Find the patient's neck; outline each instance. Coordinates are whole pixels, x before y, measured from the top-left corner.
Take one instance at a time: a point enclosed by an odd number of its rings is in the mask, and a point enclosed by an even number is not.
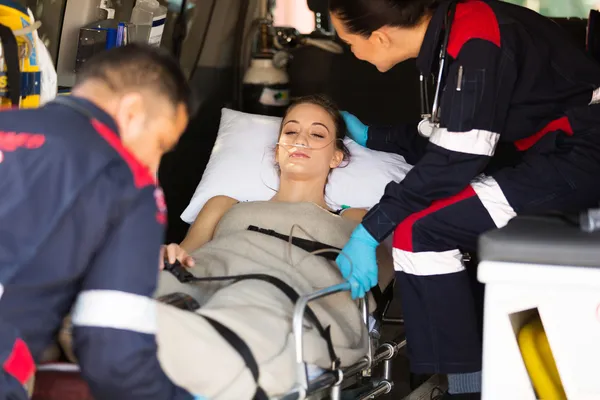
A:
[[[287,202],[312,202],[324,208],[328,208],[324,196],[324,192],[325,182],[322,180],[295,180],[281,178],[278,193],[270,201]]]

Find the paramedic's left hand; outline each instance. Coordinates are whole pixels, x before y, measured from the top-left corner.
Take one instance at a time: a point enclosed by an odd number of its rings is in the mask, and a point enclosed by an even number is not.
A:
[[[348,242],[341,251],[346,255],[339,254],[336,261],[341,272],[344,278],[348,279],[351,285],[352,297],[354,299],[364,297],[365,293],[378,283],[378,269],[376,255],[376,249],[379,244],[361,224],[353,232]],[[352,261],[351,265],[348,258]]]

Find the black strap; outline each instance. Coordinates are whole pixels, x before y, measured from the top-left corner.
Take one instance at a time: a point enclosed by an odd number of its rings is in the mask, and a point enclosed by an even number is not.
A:
[[[0,39],[3,51],[4,58],[6,66],[6,74],[8,82],[8,88],[9,98],[13,107],[19,106],[20,102],[21,84],[19,61],[19,53],[16,39],[11,29],[4,25],[0,24]]]
[[[256,383],[257,388],[254,396],[254,400],[268,400],[268,397],[265,392],[260,386],[259,381],[259,368],[255,358],[247,344],[234,332],[217,321],[210,318],[204,315],[196,314],[205,319],[238,353],[244,361],[247,367],[250,371]]]
[[[317,241],[313,241],[301,238],[293,237],[291,243],[295,246],[300,248],[310,253],[322,250],[335,250],[342,251],[339,248],[326,244]],[[248,230],[264,234],[270,236],[278,238],[285,241],[289,241],[290,236],[281,234],[273,230],[261,228],[252,225],[247,228]],[[335,261],[339,253],[333,251],[317,254],[331,261]]]
[[[316,241],[313,241],[295,237],[292,236],[292,244],[310,253],[320,250],[327,250],[332,249],[342,251],[339,248]],[[260,228],[252,225],[247,228],[250,231],[262,233],[288,242],[290,237],[289,235],[284,235],[270,229]],[[378,285],[376,285],[370,290],[374,298],[377,308],[382,307],[384,304],[382,293]],[[339,253],[333,251],[320,253],[317,256],[322,256],[331,261],[335,261]]]
[[[244,280],[261,280],[272,284],[282,291],[290,300],[295,305],[300,297],[297,291],[285,282],[278,278],[265,274],[249,274],[215,277],[196,277],[184,268],[177,260],[175,264],[170,264],[165,259],[165,270],[170,272],[182,283],[200,282],[221,281],[231,281],[238,282]],[[332,342],[329,327],[326,330],[321,324],[313,310],[307,304],[306,309],[307,318],[311,321],[325,341],[326,341],[333,369],[338,369],[340,361],[335,352]]]
[[[370,290],[372,294],[374,299],[377,306],[378,307],[382,305],[383,305],[383,294],[379,286],[380,285],[376,285]]]

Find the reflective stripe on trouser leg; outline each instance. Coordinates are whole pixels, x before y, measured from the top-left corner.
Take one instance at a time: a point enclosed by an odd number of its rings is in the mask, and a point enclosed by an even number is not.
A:
[[[450,198],[434,202],[430,207],[409,217],[398,226],[394,234],[394,260],[406,324],[408,351],[412,373],[454,373],[473,372],[481,369],[481,340],[471,285],[472,281],[462,263],[462,251],[475,251],[479,234],[506,222],[515,215],[498,186],[492,178],[481,178],[458,194]]]

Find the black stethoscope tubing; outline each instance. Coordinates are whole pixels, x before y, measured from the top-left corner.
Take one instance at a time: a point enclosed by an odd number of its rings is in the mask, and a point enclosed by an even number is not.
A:
[[[455,13],[457,0],[453,0],[450,5],[449,10],[445,18],[444,29],[444,36],[439,55],[439,67],[437,79],[437,83],[434,98],[432,109],[429,108],[429,102],[427,85],[428,80],[422,73],[420,77],[421,117],[423,118],[423,122],[427,121],[433,125],[437,125],[439,122],[439,105],[442,88],[446,75],[447,65],[446,61],[447,57],[447,51],[451,28]]]

